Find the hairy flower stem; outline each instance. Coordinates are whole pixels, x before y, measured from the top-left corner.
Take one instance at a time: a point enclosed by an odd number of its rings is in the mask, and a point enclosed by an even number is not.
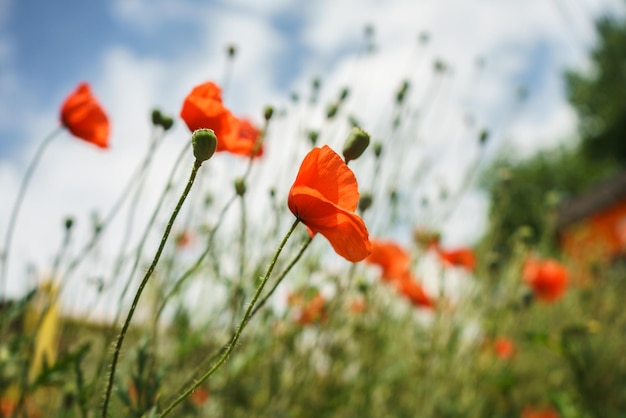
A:
[[[12,238],[18,215],[30,181],[39,161],[45,150],[52,141],[63,129],[63,127],[58,127],[47,136],[39,146],[31,162],[26,171],[18,192],[18,194],[11,213],[4,242],[4,246],[0,255],[0,259],[2,266],[0,273],[0,296],[5,292],[5,288],[7,281],[7,275],[10,249]]]
[[[194,164],[187,184],[168,222],[159,246],[152,262],[145,274],[139,286],[126,319],[117,340],[110,368],[108,383],[105,394],[102,412],[102,417],[107,418],[108,406],[113,385],[116,368],[124,338],[128,329],[140,297],[158,262],[175,220],[192,186],[201,163],[196,160]]]
[[[266,294],[259,302],[255,307],[252,312],[249,319],[251,319],[265,304],[275,291],[284,278],[295,264],[297,263],[308,247],[311,243],[313,239],[312,237],[309,237],[302,245],[298,253],[289,264],[276,279],[274,284],[270,290]]]
[[[272,259],[265,275],[261,280],[249,304],[239,325],[225,351],[213,366],[202,376],[164,410],[158,417],[162,418],[166,416],[180,403],[216,371],[226,360],[236,345],[240,337],[243,330],[247,324],[252,314],[253,309],[274,268],[279,256],[288,240],[299,223],[300,219],[296,219],[279,245]]]

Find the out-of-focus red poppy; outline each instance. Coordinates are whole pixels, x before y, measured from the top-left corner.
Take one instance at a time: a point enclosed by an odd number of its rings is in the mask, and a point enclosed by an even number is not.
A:
[[[303,161],[288,196],[288,206],[292,213],[306,225],[312,234],[319,232],[329,240],[336,253],[350,261],[355,262],[361,261],[370,254],[371,250],[368,231],[363,221],[355,212],[358,204],[359,196],[357,181],[353,173],[348,167],[340,156],[326,145],[321,148],[315,148],[309,152]]]
[[[190,401],[194,406],[199,407],[203,406],[210,398],[210,394],[208,390],[201,386],[193,391],[189,396]]]
[[[560,418],[560,414],[557,411],[550,407],[538,409],[528,406],[522,411],[521,418]]]
[[[327,301],[319,292],[315,291],[315,293],[307,298],[301,293],[290,294],[288,297],[288,305],[297,308],[296,323],[303,325],[319,322],[323,322],[327,320],[327,310],[326,312]]]
[[[367,304],[363,298],[359,297],[360,298],[356,298],[349,302],[348,307],[349,311],[356,314],[360,314],[364,312],[367,308]]]
[[[179,249],[183,249],[188,247],[192,244],[193,240],[193,234],[189,230],[185,230],[178,233],[175,240],[177,248]]]
[[[102,148],[108,148],[109,128],[109,122],[106,114],[92,93],[89,84],[82,82],[77,87],[65,100],[61,106],[60,119],[63,126],[69,130],[71,134],[95,145]]]
[[[428,248],[439,245],[441,237],[439,232],[431,230],[427,228],[422,227],[418,227],[413,230],[413,236],[414,242],[423,248]]]
[[[568,272],[565,267],[555,260],[551,259],[546,259],[542,260],[532,257],[525,262],[522,273],[523,280],[532,288],[535,295],[538,299],[547,302],[553,302],[559,299],[563,294],[566,289],[568,282]]]
[[[389,241],[376,240],[371,239],[371,253],[366,259],[366,263],[374,264],[380,266],[382,270],[381,275],[384,280],[398,280],[404,277],[410,270],[410,256],[407,251],[395,242]]]
[[[421,285],[411,274],[407,274],[404,278],[395,282],[399,292],[409,299],[413,305],[425,308],[433,308],[434,304],[430,297],[426,293]]]
[[[494,340],[493,345],[493,349],[497,357],[506,360],[511,358],[515,355],[516,349],[514,342],[510,338],[504,337],[499,337]]]
[[[188,127],[192,132],[198,129],[205,128],[212,129],[217,137],[217,145],[216,152],[226,151],[237,155],[250,156],[254,151],[254,157],[261,156],[263,152],[261,144],[256,145],[260,132],[249,120],[236,118],[223,103],[220,87],[212,82],[206,82],[193,88],[184,100],[180,115]]]
[[[5,397],[0,397],[0,417],[10,417],[15,416],[31,418],[40,418],[41,415],[39,410],[35,404],[30,396],[25,399],[21,409],[21,411],[15,411],[16,406],[16,400],[12,399],[14,397],[10,395]],[[11,391],[9,388],[9,392]]]
[[[232,143],[228,145],[228,151],[232,153],[244,156],[261,157],[263,154],[263,146],[261,140],[260,142],[261,131],[248,120],[243,118],[238,118],[238,132]]]
[[[468,248],[460,248],[452,250],[445,250],[437,246],[437,252],[442,260],[450,265],[462,267],[470,271],[474,271],[476,264],[475,255],[472,249]]]

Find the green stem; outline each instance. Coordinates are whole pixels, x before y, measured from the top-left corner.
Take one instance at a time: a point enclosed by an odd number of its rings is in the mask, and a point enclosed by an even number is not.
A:
[[[121,315],[123,306],[122,302],[129,288],[139,264],[145,243],[165,200],[170,191],[170,186],[179,166],[188,152],[190,142],[187,142],[181,150],[171,171],[165,187],[157,203],[140,239],[135,252],[133,265],[125,283],[119,299],[119,303],[113,320],[110,324],[117,324]],[[99,372],[104,370],[107,350],[103,350],[96,369]],[[111,329],[106,332],[104,346],[109,346],[114,337],[114,327],[111,325]],[[94,388],[98,387],[95,383],[101,373],[95,373],[92,382],[89,386]]]
[[[7,281],[8,262],[13,233],[17,222],[17,218],[29,183],[41,157],[48,146],[57,135],[63,130],[62,125],[51,132],[43,141],[39,146],[30,164],[27,169],[19,189],[18,194],[11,213],[5,238],[3,252],[0,258],[2,262],[2,269],[0,273],[0,295],[4,294]]]
[[[159,246],[151,264],[144,276],[139,286],[126,319],[124,323],[116,344],[114,353],[110,368],[110,371],[107,388],[105,394],[102,412],[102,417],[107,418],[108,406],[113,385],[116,368],[124,338],[129,327],[132,318],[140,297],[159,260],[161,254],[171,230],[174,222],[193,184],[199,168],[201,166],[201,162],[196,161],[193,166],[188,182],[168,222]]]
[[[291,269],[299,260],[314,238],[310,237],[303,243],[298,253],[285,269],[281,273],[277,278],[273,286],[269,291],[259,302],[252,312],[249,318],[251,318],[255,315],[257,311],[263,307],[267,301],[273,294],[286,275],[288,274]]]
[[[262,279],[248,306],[244,315],[226,350],[214,365],[202,376],[164,410],[158,417],[162,418],[166,416],[180,403],[207,379],[224,363],[236,345],[242,332],[251,316],[254,307],[261,293],[271,274],[281,252],[289,238],[299,223],[300,219],[296,219],[279,245],[265,275]]]
[[[208,254],[210,253],[215,236],[219,226],[220,226],[225,215],[238,196],[234,193],[232,197],[222,209],[218,217],[218,219],[211,231],[207,241],[207,245],[204,251],[198,258],[194,264],[176,281],[173,287],[163,299],[155,317],[155,330],[162,313],[165,307],[171,298],[180,291],[181,287],[186,281],[200,266]]]

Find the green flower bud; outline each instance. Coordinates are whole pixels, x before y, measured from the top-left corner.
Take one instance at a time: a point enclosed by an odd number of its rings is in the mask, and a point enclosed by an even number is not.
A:
[[[312,86],[313,90],[318,91],[321,85],[321,80],[317,77],[312,80]]]
[[[423,32],[419,35],[419,39],[420,43],[424,45],[428,43],[430,38],[430,34],[427,32]]]
[[[407,93],[410,86],[410,84],[408,80],[404,80],[397,92],[396,95],[396,100],[397,104],[402,104],[405,98]]]
[[[274,112],[274,110],[272,106],[268,105],[264,107],[264,117],[266,121],[269,121],[271,119]]]
[[[153,109],[151,115],[152,124],[155,126],[161,126],[162,122],[162,116],[161,112],[157,109]]]
[[[198,129],[192,133],[192,140],[193,152],[196,159],[196,164],[199,166],[203,162],[211,158],[214,153],[215,153],[217,145],[217,139],[213,130],[209,129]]]
[[[370,140],[370,136],[364,131],[358,127],[353,127],[350,132],[346,141],[344,145],[343,151],[343,155],[346,162],[357,159],[365,150],[369,146]]]
[[[156,127],[159,126],[165,131],[169,130],[173,126],[174,120],[170,117],[163,114],[160,110],[155,108],[151,114],[152,125]]]
[[[319,136],[319,132],[314,130],[310,130],[307,135],[308,138],[313,146],[315,146],[317,142]]]
[[[484,129],[480,132],[479,139],[480,145],[484,145],[486,142],[489,136],[489,131],[485,129]]]
[[[342,102],[346,100],[349,95],[349,89],[346,87],[344,87],[341,91],[339,97],[339,101]]]
[[[242,196],[245,194],[246,190],[246,186],[244,178],[236,178],[234,184],[236,193],[238,196]]]
[[[300,98],[298,93],[297,92],[294,92],[290,93],[290,98],[293,103],[298,103]]]
[[[441,60],[436,60],[434,64],[434,71],[438,73],[442,73],[446,71],[446,63]]]
[[[382,143],[377,141],[373,145],[373,150],[376,158],[378,158],[381,156],[383,149],[383,145]]]
[[[236,46],[237,45],[231,44],[227,46],[227,53],[229,58],[233,58],[236,54],[237,51]]]
[[[369,193],[362,193],[360,197],[358,205],[358,209],[362,212],[366,212],[365,211],[370,208],[373,202],[373,196]]]
[[[69,216],[65,218],[64,223],[65,228],[67,231],[71,230],[73,226],[74,220],[72,217]]]
[[[394,187],[389,190],[389,197],[391,204],[396,204],[398,201],[398,192],[396,188]]]
[[[161,125],[164,131],[167,131],[173,127],[174,122],[173,118],[172,118],[168,116],[162,116]]]
[[[339,107],[338,103],[330,103],[327,109],[327,118],[330,119],[334,118],[334,117],[337,113],[339,109]]]

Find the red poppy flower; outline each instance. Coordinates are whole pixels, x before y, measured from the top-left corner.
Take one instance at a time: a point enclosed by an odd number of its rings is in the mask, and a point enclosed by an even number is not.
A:
[[[338,154],[326,145],[321,148],[315,148],[309,152],[303,161],[288,196],[288,206],[292,213],[306,225],[311,233],[319,233],[326,237],[339,255],[353,262],[361,261],[371,253],[371,245],[369,241],[367,229],[363,221],[355,212],[359,198],[357,182],[353,173]]]
[[[442,260],[447,263],[451,265],[456,266],[463,267],[472,272],[475,268],[476,264],[475,256],[473,250],[466,248],[461,248],[453,250],[445,250],[437,246],[437,252]]]
[[[509,359],[513,357],[516,350],[515,345],[512,340],[506,337],[497,337],[493,343],[493,348],[497,356],[502,359]]]
[[[260,132],[248,121],[244,119],[237,119],[222,102],[221,88],[212,82],[207,82],[193,88],[184,101],[180,116],[192,132],[198,129],[204,128],[213,129],[218,140],[216,152],[227,151],[239,155],[250,156],[253,150]],[[259,148],[255,154],[256,157],[262,155],[262,148]]]
[[[560,418],[560,414],[557,411],[550,407],[539,409],[535,409],[528,406],[522,411],[521,418]]]
[[[406,250],[396,243],[391,241],[371,240],[372,248],[370,255],[366,258],[366,262],[380,266],[382,269],[382,278],[386,280],[398,280],[405,276],[410,270],[410,255]]]
[[[404,278],[396,282],[397,287],[399,292],[409,299],[413,305],[426,308],[432,308],[434,304],[430,297],[426,293],[420,283],[419,284],[411,274],[407,274]]]
[[[92,93],[89,85],[83,82],[66,98],[61,107],[60,119],[63,126],[67,128],[72,135],[91,143],[102,148],[108,148],[109,128],[109,121],[104,111]]]
[[[194,406],[199,407],[203,406],[210,398],[210,394],[208,390],[200,386],[193,391],[190,395],[189,398],[191,402]]]
[[[350,312],[357,314],[359,314],[363,313],[367,309],[367,305],[364,299],[362,298],[355,298],[348,304],[348,308]]]
[[[535,258],[529,258],[524,265],[522,275],[524,281],[531,286],[536,297],[541,300],[548,302],[554,302],[562,296],[567,286],[568,280],[568,271],[558,262],[552,259],[539,260]]]
[[[261,134],[260,130],[253,125],[248,119],[238,119],[238,125],[237,134],[231,143],[227,145],[228,149],[227,150],[232,153],[245,156],[251,156],[254,151],[253,157],[260,157],[263,153],[263,147],[261,142],[257,143]]]
[[[326,299],[317,291],[312,294],[306,295],[301,292],[290,294],[288,296],[288,304],[297,309],[297,315],[295,320],[298,324],[303,325],[310,324],[316,322],[322,322],[327,320],[327,313],[326,309],[327,305]]]

